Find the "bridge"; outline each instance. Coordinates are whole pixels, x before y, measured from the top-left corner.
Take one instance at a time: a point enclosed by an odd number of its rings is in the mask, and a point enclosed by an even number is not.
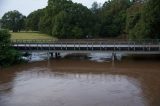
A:
[[[136,54],[160,54],[160,41],[159,39],[149,40],[123,40],[119,39],[115,40],[99,39],[68,39],[50,40],[20,40],[16,39],[18,40],[12,40],[12,47],[20,51],[27,52],[42,52],[56,53],[60,53],[64,52],[71,53],[109,53],[115,54],[117,53]]]

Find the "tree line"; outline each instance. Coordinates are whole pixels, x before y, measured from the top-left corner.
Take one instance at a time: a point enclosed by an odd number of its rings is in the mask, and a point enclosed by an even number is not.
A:
[[[102,6],[96,2],[93,3],[91,8],[89,9],[81,4],[74,3],[70,0],[48,0],[48,4],[45,8],[37,10],[31,13],[27,17],[16,11],[12,11],[8,12],[1,18],[2,28],[6,28],[12,30],[15,32],[22,30],[40,31],[41,33],[45,33],[58,38],[82,38],[91,37],[95,38],[110,37],[114,37],[123,36],[128,39],[160,39],[160,32],[159,28],[160,22],[160,0],[110,0],[106,1]]]

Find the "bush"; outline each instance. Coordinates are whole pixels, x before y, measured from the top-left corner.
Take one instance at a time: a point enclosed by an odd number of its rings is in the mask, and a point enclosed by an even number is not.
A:
[[[8,31],[6,30],[0,30],[0,67],[7,66],[11,65],[20,61],[20,53],[12,48],[10,46],[11,42],[10,41],[10,35]]]

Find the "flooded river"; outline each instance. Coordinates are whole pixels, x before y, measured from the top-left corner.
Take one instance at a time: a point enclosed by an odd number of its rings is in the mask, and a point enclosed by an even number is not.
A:
[[[160,106],[160,61],[150,60],[138,60],[124,59],[121,61],[112,62],[104,61],[99,62],[86,59],[53,59],[49,61],[48,60],[36,62],[31,62],[27,64],[18,65],[5,69],[0,69],[0,106]]]

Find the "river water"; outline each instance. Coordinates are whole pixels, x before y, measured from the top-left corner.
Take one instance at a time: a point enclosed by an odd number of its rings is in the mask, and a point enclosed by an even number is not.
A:
[[[160,106],[160,61],[154,60],[141,60],[123,59],[120,61],[111,62],[109,61],[103,61],[98,60],[97,57],[86,59],[85,60],[83,56],[79,58],[67,58],[57,59],[38,61],[31,62],[27,64],[16,65],[9,68],[4,69],[0,69],[0,106]],[[95,61],[96,59],[99,61]]]

